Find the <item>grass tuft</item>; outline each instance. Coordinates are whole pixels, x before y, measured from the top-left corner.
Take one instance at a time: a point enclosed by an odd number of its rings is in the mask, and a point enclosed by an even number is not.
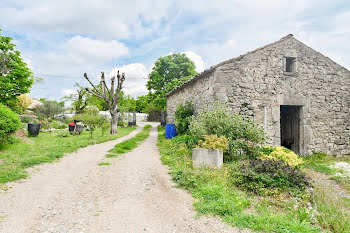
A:
[[[143,141],[149,136],[150,132],[151,125],[147,125],[134,137],[129,139],[118,144],[112,149],[108,152],[111,152],[106,155],[107,158],[117,157],[118,155],[126,153],[134,149],[135,148]]]
[[[110,164],[112,163],[107,162],[101,162],[97,164],[100,166],[112,165]]]

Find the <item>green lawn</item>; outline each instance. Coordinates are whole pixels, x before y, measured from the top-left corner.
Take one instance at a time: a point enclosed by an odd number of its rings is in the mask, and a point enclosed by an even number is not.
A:
[[[101,132],[98,128],[93,134],[93,138],[90,138],[90,132],[84,131],[81,135],[73,136],[68,133],[70,132],[41,132],[37,137],[33,137],[22,140],[18,140],[14,143],[0,147],[0,159],[3,163],[0,163],[0,184],[24,178],[26,178],[28,174],[25,169],[26,168],[39,164],[54,161],[62,157],[67,153],[73,152],[82,147],[115,139],[126,135],[137,128],[135,127],[129,127],[125,128],[119,128],[118,135],[111,135],[107,133],[102,137]]]
[[[114,148],[109,151],[110,153],[105,156],[108,158],[116,157],[118,155],[126,153],[134,149],[135,148],[143,141],[149,136],[150,132],[151,125],[147,125],[142,129],[143,130],[136,135],[136,136],[125,141],[117,144]]]

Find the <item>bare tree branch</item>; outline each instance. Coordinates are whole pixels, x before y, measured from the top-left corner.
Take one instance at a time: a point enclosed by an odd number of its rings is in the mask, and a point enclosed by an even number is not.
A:
[[[111,115],[111,134],[116,134],[117,132],[118,110],[118,101],[120,96],[120,92],[122,89],[122,85],[125,79],[125,74],[120,75],[119,71],[118,71],[117,75],[118,81],[116,90],[115,87],[115,77],[112,77],[111,82],[111,89],[108,89],[105,80],[104,72],[101,72],[101,81],[100,79],[101,90],[98,90],[92,83],[85,72],[84,77],[89,81],[90,85],[95,89],[93,90],[87,88],[86,90],[93,95],[97,97],[105,100],[109,107],[109,111]]]
[[[101,95],[101,91],[100,93],[99,91],[93,83],[91,82],[86,73],[84,73],[84,76],[90,84],[99,95]],[[89,91],[88,88],[87,90]]]
[[[109,101],[106,99],[105,98],[105,97],[99,94],[94,92],[88,88],[86,88],[86,92],[87,91],[91,94],[99,98],[101,98],[105,100],[105,101]]]

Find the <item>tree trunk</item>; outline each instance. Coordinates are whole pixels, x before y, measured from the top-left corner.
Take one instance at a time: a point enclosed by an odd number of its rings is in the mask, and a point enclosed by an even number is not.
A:
[[[117,134],[117,126],[118,118],[118,114],[116,111],[115,113],[111,113],[111,127],[110,134],[112,135]]]

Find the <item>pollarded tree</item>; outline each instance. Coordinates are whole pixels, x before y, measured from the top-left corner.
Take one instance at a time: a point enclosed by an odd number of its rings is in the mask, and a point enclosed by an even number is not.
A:
[[[23,62],[19,51],[15,50],[15,45],[11,42],[13,38],[2,36],[0,33],[0,103],[7,103],[8,101],[15,100],[16,97],[22,94],[29,92],[34,80],[33,74],[27,66],[27,64]]]
[[[111,127],[110,134],[117,134],[118,111],[118,102],[122,88],[122,85],[125,79],[125,74],[120,75],[119,71],[118,70],[117,76],[113,76],[111,79],[111,88],[109,89],[106,84],[105,79],[104,72],[101,73],[100,86],[102,88],[99,88],[91,82],[86,73],[84,73],[84,77],[85,77],[92,87],[92,89],[86,88],[87,91],[91,94],[99,98],[104,100],[108,105],[110,114],[111,114]],[[115,78],[117,77],[117,85],[115,88]]]

